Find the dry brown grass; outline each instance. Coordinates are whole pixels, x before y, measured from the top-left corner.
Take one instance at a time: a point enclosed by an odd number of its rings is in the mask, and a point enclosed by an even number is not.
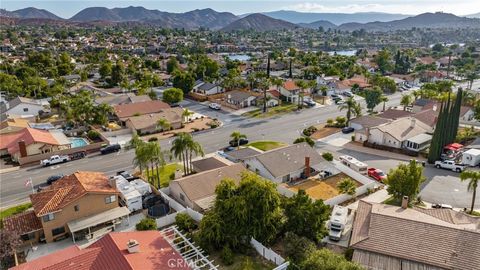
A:
[[[340,174],[333,176],[321,181],[317,179],[311,178],[297,185],[287,187],[291,190],[297,192],[302,189],[313,199],[319,200],[317,199],[327,200],[336,196],[340,194],[336,187],[338,183],[345,178],[351,178],[341,172]],[[362,184],[354,180],[358,188]]]
[[[316,126],[318,130],[310,136],[312,139],[317,140],[331,135],[340,131],[342,129],[338,128],[329,127],[325,127],[322,125],[320,126]]]

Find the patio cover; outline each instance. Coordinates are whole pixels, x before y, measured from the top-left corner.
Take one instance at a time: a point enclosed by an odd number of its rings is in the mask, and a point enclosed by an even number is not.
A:
[[[125,206],[123,207],[119,207],[97,214],[83,218],[78,219],[67,223],[69,229],[72,233],[88,228],[122,217],[130,215],[130,210]]]

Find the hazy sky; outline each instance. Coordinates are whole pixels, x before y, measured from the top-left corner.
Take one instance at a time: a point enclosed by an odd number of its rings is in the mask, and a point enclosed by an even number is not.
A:
[[[33,7],[46,9],[56,14],[61,17],[68,18],[72,16],[84,8],[93,6],[114,7],[141,6],[150,9],[158,9],[163,11],[176,12],[183,12],[195,9],[210,8],[220,11],[227,11],[237,14],[278,10],[282,9],[287,10],[293,10],[307,12],[340,12],[344,13],[365,12],[381,12],[411,14],[440,11],[461,15],[465,15],[480,12],[480,0],[322,0],[299,1],[283,0],[265,0],[255,1],[251,0],[239,1],[217,0],[204,1],[196,0],[140,0],[136,1],[128,0],[85,0],[81,1],[77,0],[0,0],[0,8],[12,10],[33,6]]]

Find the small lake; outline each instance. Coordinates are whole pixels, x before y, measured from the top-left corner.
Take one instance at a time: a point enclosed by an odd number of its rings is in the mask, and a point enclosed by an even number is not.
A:
[[[358,50],[341,50],[339,51],[329,51],[328,54],[330,55],[334,55],[336,53],[337,55],[348,56],[355,56],[357,51]]]
[[[234,60],[242,61],[246,61],[250,60],[251,57],[249,55],[245,54],[234,54],[230,55],[227,55],[227,57],[231,60],[236,61]]]

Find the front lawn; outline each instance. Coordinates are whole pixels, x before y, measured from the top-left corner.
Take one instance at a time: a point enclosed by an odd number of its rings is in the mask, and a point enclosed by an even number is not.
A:
[[[182,166],[176,163],[171,163],[166,165],[161,169],[159,170],[160,174],[160,188],[168,187],[169,186],[169,182],[174,179],[176,169],[177,170],[178,169],[182,170]],[[150,175],[152,179],[156,179],[156,175],[157,173],[155,169],[153,171],[149,171]],[[158,188],[157,183],[155,180],[152,184],[157,188]],[[145,174],[146,176],[146,171]]]
[[[296,110],[298,105],[294,104],[286,103],[275,107],[267,108],[267,112],[263,114],[262,109],[253,110],[244,114],[243,115],[243,116],[255,118],[266,118],[270,117],[284,114],[289,113]]]
[[[5,210],[0,211],[0,220],[3,220],[3,218],[11,216],[16,214],[21,213],[32,207],[32,203],[25,203],[19,205],[4,209]]]
[[[273,141],[258,141],[248,144],[248,145],[263,151],[266,151],[274,149],[281,147],[287,146],[287,144],[279,142]]]

